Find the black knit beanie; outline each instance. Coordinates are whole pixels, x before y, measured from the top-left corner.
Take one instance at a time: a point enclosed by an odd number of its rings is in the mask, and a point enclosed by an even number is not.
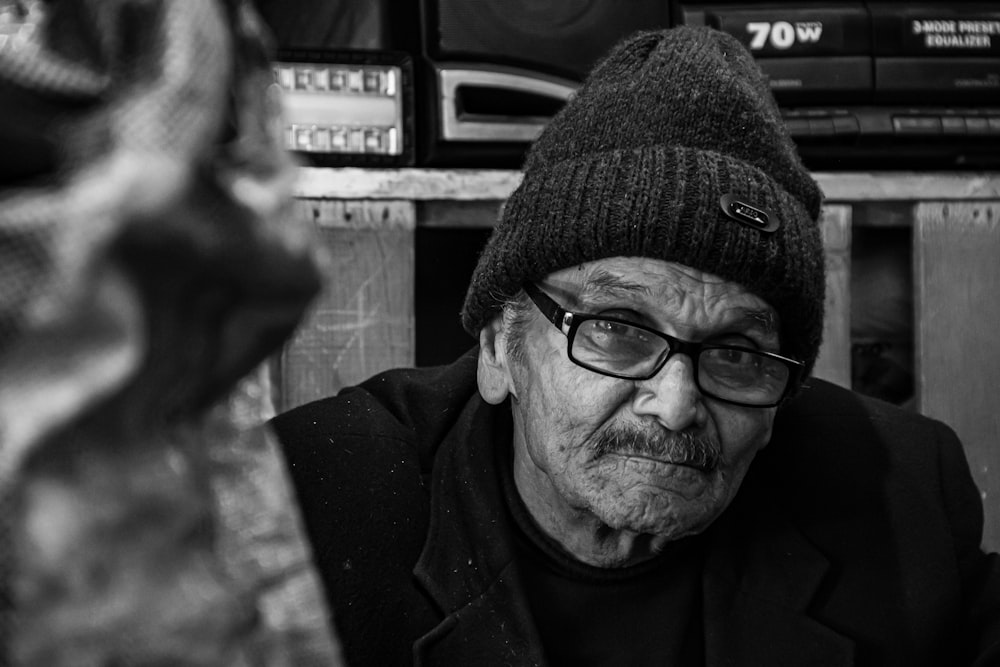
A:
[[[821,340],[825,287],[824,254],[818,222],[822,194],[800,160],[764,78],[750,54],[732,36],[709,28],[681,27],[637,34],[620,43],[593,71],[578,92],[551,121],[526,157],[523,180],[510,197],[475,269],[462,312],[463,327],[474,336],[523,285],[555,271],[597,259],[618,256],[641,256],[679,263],[743,285],[769,303],[780,316],[782,352],[813,367]]]

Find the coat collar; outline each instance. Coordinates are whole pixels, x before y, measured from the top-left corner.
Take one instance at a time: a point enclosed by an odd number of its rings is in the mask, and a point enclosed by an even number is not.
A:
[[[774,498],[770,496],[757,476],[748,474],[736,499],[710,530],[703,580],[703,613],[706,666],[780,664],[806,664],[818,667],[847,667],[854,664],[854,642],[811,617],[808,609],[830,573],[830,562],[788,519]]]
[[[456,425],[442,443],[431,481],[431,513],[427,541],[413,573],[441,610],[445,620],[414,644],[415,665],[426,667],[463,664],[487,665],[545,665],[513,556],[511,531],[493,458],[498,445],[511,437],[509,406],[491,407],[477,396],[470,400]],[[829,569],[829,561],[790,523],[755,475],[749,473],[737,498],[710,531],[703,581],[703,619],[706,667],[771,664],[809,664],[818,667],[848,667],[853,664],[853,642],[811,618],[806,611]]]

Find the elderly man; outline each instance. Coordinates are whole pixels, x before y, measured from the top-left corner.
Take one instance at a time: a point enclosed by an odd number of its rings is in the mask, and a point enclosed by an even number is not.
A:
[[[733,38],[709,29],[679,28],[636,35],[615,48],[539,138],[474,273],[461,318],[480,346],[448,367],[388,372],[334,397],[295,410],[276,419],[350,665],[886,665],[1000,665],[1000,562],[981,551],[982,508],[958,439],[940,424],[809,378],[821,339],[825,264],[817,222],[822,194],[799,160],[764,80],[749,55]]]

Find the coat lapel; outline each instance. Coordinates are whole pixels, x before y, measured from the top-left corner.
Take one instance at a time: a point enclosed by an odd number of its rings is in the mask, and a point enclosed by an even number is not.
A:
[[[509,537],[513,528],[507,516],[494,461],[495,454],[505,448],[495,446],[511,439],[509,409],[493,409],[476,396],[468,403],[455,427],[442,443],[432,477],[430,523],[424,549],[413,571],[417,580],[445,614],[444,620],[414,644],[414,664],[420,667],[464,665],[543,665],[541,647],[515,566]]]
[[[806,611],[829,570],[829,561],[788,521],[769,497],[753,488],[754,482],[748,476],[740,495],[712,529],[703,578],[703,613],[706,667],[773,665],[809,665],[813,667],[848,667],[854,664],[854,642],[809,616]]]
[[[443,622],[414,644],[414,664],[418,667],[452,667],[456,665],[496,666],[529,665],[545,665],[540,643],[513,564],[509,565],[483,594],[446,617]]]

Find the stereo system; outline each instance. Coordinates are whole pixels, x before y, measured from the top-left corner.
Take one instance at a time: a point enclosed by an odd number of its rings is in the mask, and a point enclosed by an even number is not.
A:
[[[988,168],[1000,166],[1000,4],[994,2],[835,0],[764,1],[660,0],[552,0],[542,3],[529,0],[295,0],[258,0],[258,7],[278,40],[277,82],[286,90],[288,146],[313,164],[407,165],[518,168],[529,144],[577,88],[593,64],[619,40],[637,30],[682,24],[709,25],[734,35],[751,51],[767,76],[789,128],[808,166],[819,169],[938,168]]]
[[[896,168],[905,167],[984,168],[1000,166],[1000,6],[993,2],[913,2],[735,3],[692,0],[679,4],[678,23],[711,25],[736,36],[753,54],[767,77],[791,132],[806,163],[815,168]]]

